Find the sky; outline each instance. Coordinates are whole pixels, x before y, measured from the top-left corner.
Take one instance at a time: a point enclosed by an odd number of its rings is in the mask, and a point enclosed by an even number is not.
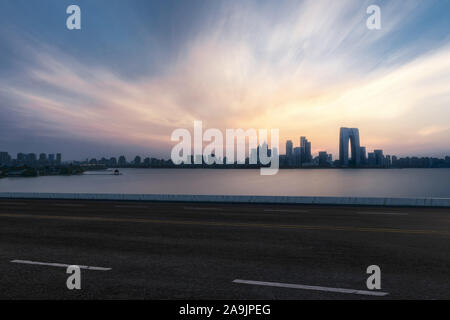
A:
[[[282,154],[287,138],[299,145],[300,136],[306,136],[312,143],[313,154],[325,150],[338,156],[339,127],[359,127],[362,145],[368,150],[383,149],[387,155],[450,156],[450,1],[309,0],[301,1],[279,0],[127,0],[0,0],[0,151],[50,153],[62,152],[64,159],[76,160],[124,155],[131,158],[136,155],[168,158],[175,143],[170,141],[171,133],[178,128],[193,129],[194,120],[202,120],[204,128],[233,129],[279,129]],[[81,30],[68,30],[66,7],[76,3],[81,9]],[[373,3],[381,8],[381,30],[368,30],[366,8]]]

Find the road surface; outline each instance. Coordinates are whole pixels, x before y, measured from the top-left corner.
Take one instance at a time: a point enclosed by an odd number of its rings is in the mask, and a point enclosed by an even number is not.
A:
[[[1,199],[0,204],[0,299],[450,299],[450,209],[428,208],[350,207],[332,206],[172,203]],[[67,290],[67,265],[81,265],[81,290]],[[381,273],[381,290],[369,290],[365,284],[369,275],[365,270],[372,265],[380,266]]]

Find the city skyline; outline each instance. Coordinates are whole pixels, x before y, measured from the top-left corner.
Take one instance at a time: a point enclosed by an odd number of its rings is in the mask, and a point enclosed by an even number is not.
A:
[[[202,120],[210,128],[280,128],[280,141],[297,141],[296,132],[313,139],[312,152],[316,154],[324,149],[336,156],[339,150],[335,137],[336,127],[364,127],[365,145],[370,150],[382,148],[389,154],[443,157],[450,153],[450,95],[448,83],[450,78],[449,18],[450,3],[436,0],[399,2],[376,1],[382,12],[382,30],[367,30],[367,7],[375,1],[220,1],[129,1],[125,3],[105,1],[77,1],[83,16],[82,30],[68,31],[65,24],[68,1],[41,1],[5,0],[0,3],[0,75],[0,131],[0,149],[15,153],[25,150],[36,152],[58,150],[71,159],[122,153],[129,155],[140,153],[166,157],[170,155],[170,133],[177,128],[189,128],[193,120]]]
[[[367,147],[361,145],[360,133],[358,128],[351,128],[341,127],[339,137],[339,157],[333,160],[333,155],[325,150],[319,151],[316,157],[312,150],[312,142],[304,136],[300,136],[298,147],[290,140],[285,141],[285,154],[280,153],[277,148],[270,149],[266,141],[262,141],[255,150],[246,143],[245,147],[246,153],[245,163],[240,163],[237,158],[233,163],[228,163],[225,157],[216,159],[215,163],[208,164],[209,158],[214,157],[214,153],[208,155],[196,154],[193,148],[190,153],[189,163],[174,164],[171,159],[137,155],[130,162],[126,155],[103,157],[99,159],[95,157],[83,159],[62,161],[62,154],[30,153],[20,152],[15,159],[7,152],[0,150],[0,166],[13,167],[29,166],[34,167],[59,166],[68,164],[113,167],[183,167],[187,165],[207,167],[228,166],[242,166],[252,168],[255,164],[260,166],[261,147],[269,157],[275,152],[279,157],[278,162],[281,168],[309,168],[314,167],[355,168],[426,167],[450,167],[450,156],[440,157],[420,157],[416,156],[400,157],[396,155],[385,154],[383,149],[375,149],[369,153]]]

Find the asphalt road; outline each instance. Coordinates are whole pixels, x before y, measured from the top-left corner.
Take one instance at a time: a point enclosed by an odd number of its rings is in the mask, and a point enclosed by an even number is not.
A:
[[[0,299],[450,299],[450,210],[433,208],[392,208],[319,206],[167,203],[25,200],[0,200]],[[81,290],[68,290],[66,286],[67,275],[65,265],[80,265],[106,269],[81,269]],[[366,285],[366,268],[371,265],[378,265],[381,270],[381,290],[370,291]],[[55,262],[62,265],[46,265]]]

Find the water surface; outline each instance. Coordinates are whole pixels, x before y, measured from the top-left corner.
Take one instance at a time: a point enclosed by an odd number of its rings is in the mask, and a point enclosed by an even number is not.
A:
[[[32,178],[6,178],[0,179],[0,192],[39,192],[62,193],[114,193],[137,194],[194,194],[217,195],[262,195],[285,196],[342,196],[375,197],[439,197],[450,198],[450,169],[356,169],[306,170],[280,170],[276,176],[261,176],[259,170],[207,169],[121,169],[121,176],[105,175],[47,176]]]

